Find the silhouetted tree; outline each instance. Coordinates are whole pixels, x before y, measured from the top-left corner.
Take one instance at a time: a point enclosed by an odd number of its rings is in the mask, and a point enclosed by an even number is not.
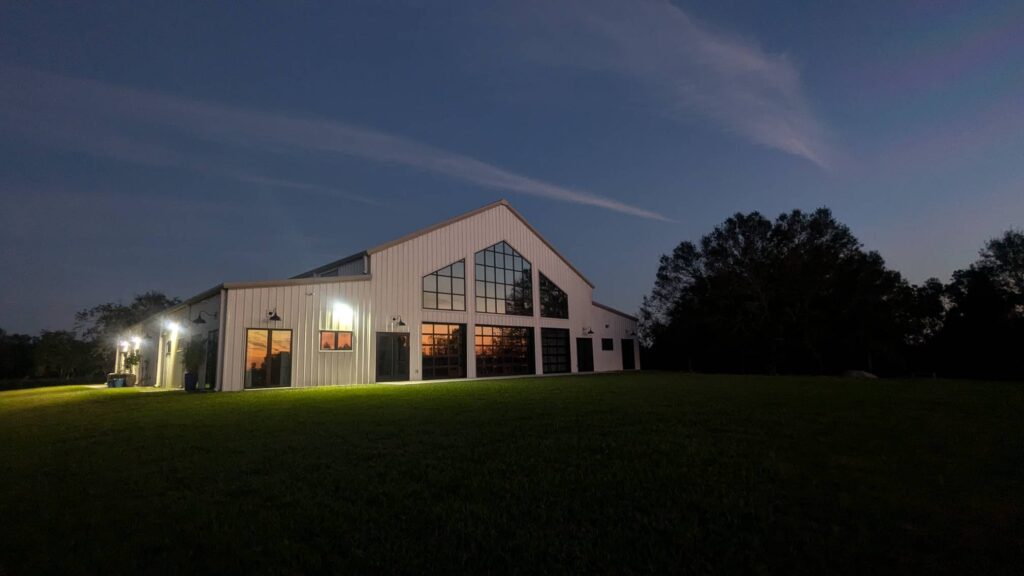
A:
[[[109,368],[114,364],[116,340],[130,326],[179,303],[180,299],[169,297],[159,292],[152,291],[136,296],[130,304],[126,305],[119,303],[106,303],[76,313],[76,331],[91,344],[93,357],[102,366]]]
[[[28,378],[32,376],[34,371],[33,352],[36,339],[31,336],[23,334],[12,334],[0,329],[0,380],[11,380]]]
[[[656,366],[709,371],[827,373],[853,368],[887,371],[902,370],[902,353],[911,321],[904,304],[913,300],[914,292],[898,273],[887,269],[879,254],[866,251],[845,225],[836,221],[829,210],[823,208],[810,213],[793,211],[770,221],[757,212],[734,215],[701,239],[699,245],[683,241],[670,255],[662,256],[654,288],[641,308],[641,336],[650,350],[649,360]]]
[[[74,377],[98,375],[103,373],[105,367],[98,365],[92,351],[92,346],[88,342],[79,340],[73,332],[65,331],[43,331],[35,343],[33,358],[34,360],[36,377],[67,379]]]
[[[956,271],[945,293],[948,308],[941,331],[930,344],[930,354],[945,373],[957,376],[1024,379],[1024,266],[1024,232],[1008,231],[998,238],[990,240],[980,252],[980,258],[967,269]]]

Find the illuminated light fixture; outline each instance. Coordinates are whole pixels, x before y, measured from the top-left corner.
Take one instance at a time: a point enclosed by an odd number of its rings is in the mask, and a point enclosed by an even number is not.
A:
[[[191,320],[193,324],[206,324],[206,320],[202,318],[204,314],[213,318],[218,318],[217,313],[211,313],[204,311],[200,311],[195,319]]]
[[[268,311],[268,320],[271,321],[279,321],[283,320],[281,318],[278,314],[276,308],[274,310],[270,311]]]
[[[119,343],[123,350],[127,351],[129,348],[129,342],[126,340],[121,340]]]
[[[169,331],[176,334],[181,328],[179,324],[178,323],[173,321],[169,321],[166,326]]]
[[[351,306],[343,302],[336,302],[333,304],[332,323],[333,327],[344,330],[351,330],[352,328],[354,312]]]
[[[131,342],[133,343],[135,347],[139,347],[141,344],[142,339],[138,336],[132,336],[131,338]]]

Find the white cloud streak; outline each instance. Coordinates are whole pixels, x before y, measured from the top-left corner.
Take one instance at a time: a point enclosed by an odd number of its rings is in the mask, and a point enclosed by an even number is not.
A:
[[[273,153],[301,151],[327,152],[402,166],[489,188],[600,208],[647,219],[668,220],[664,215],[596,194],[539,180],[469,157],[382,132],[324,119],[305,119],[236,108],[118,86],[98,81],[61,76],[13,67],[0,67],[0,109],[0,125],[42,143],[143,164],[200,166],[203,162],[167,138],[168,133],[213,143]],[[288,181],[287,186],[327,191],[325,187]]]
[[[716,31],[700,23],[666,0],[568,0],[531,4],[529,29],[538,33],[527,44],[534,58],[556,66],[573,66],[613,73],[632,81],[660,102],[660,106],[679,119],[702,116],[728,131],[757,144],[803,158],[827,169],[837,156],[823,128],[804,97],[799,70],[785,55],[769,54],[753,43]]]

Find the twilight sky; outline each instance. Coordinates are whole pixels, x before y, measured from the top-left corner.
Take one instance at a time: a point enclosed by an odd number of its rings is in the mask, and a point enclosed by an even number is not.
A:
[[[438,2],[250,3],[243,9],[228,3],[110,2],[95,6],[4,2],[0,8],[0,304],[0,329],[24,332],[71,327],[75,310],[153,289],[184,298],[223,281],[283,278],[505,197],[598,286],[594,299],[633,312],[653,282],[659,256],[684,239],[695,240],[736,211],[758,210],[771,217],[789,209],[825,206],[913,283],[969,265],[985,240],[1024,222],[1024,1],[721,1],[517,0],[505,2]]]

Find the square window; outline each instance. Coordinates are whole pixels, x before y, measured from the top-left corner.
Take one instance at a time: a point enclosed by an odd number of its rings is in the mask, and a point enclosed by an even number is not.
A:
[[[475,264],[482,265],[485,263],[485,259],[484,254],[483,252],[477,252],[475,255]]]
[[[464,273],[464,261],[460,261],[452,265],[452,276],[460,278],[464,278],[465,274]]]
[[[452,278],[444,276],[440,276],[437,280],[437,292],[450,294],[452,290],[451,288],[452,282]]]
[[[437,294],[430,292],[423,292],[423,308],[432,309],[437,309]]]
[[[452,310],[452,300],[450,294],[442,293],[437,294],[437,308],[441,310]]]
[[[489,266],[494,266],[494,255],[492,252],[488,251],[486,252],[485,253],[485,265],[491,267]]]
[[[490,299],[487,299],[487,312],[490,313],[495,313],[496,311],[496,301],[493,299],[488,298]]]
[[[486,298],[479,296],[476,299],[476,312],[486,312]]]
[[[492,267],[487,267],[486,270],[485,280],[488,282],[495,282],[495,269]]]
[[[452,309],[454,310],[465,311],[465,296],[461,295],[454,295],[452,298]]]
[[[432,275],[428,275],[423,278],[423,290],[432,292],[437,291],[437,280],[436,276]]]
[[[475,294],[477,296],[482,296],[486,295],[486,283],[482,281],[478,281],[474,284],[476,289]]]
[[[452,294],[464,294],[465,290],[465,281],[460,278],[456,278],[452,280]]]
[[[486,268],[482,265],[477,265],[475,268],[475,278],[477,281],[481,281],[485,280],[485,272]]]

